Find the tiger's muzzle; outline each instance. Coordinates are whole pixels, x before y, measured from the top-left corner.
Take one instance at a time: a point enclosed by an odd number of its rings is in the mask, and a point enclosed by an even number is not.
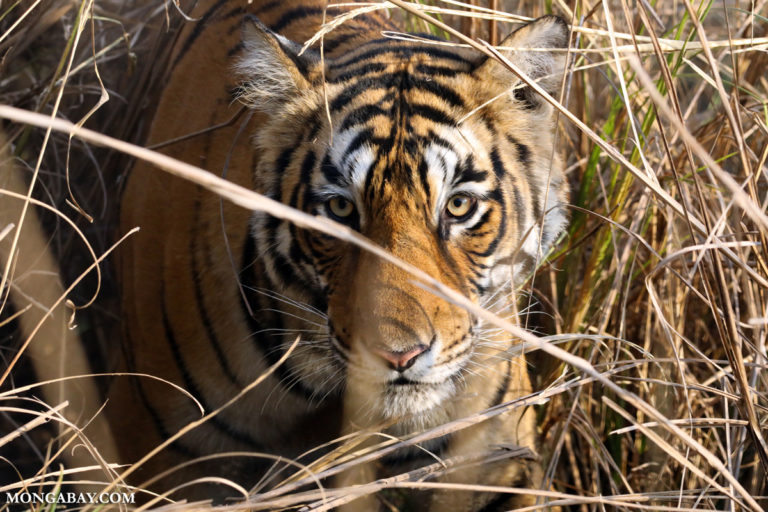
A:
[[[336,333],[350,352],[349,363],[373,382],[385,385],[394,383],[440,385],[455,376],[471,353],[471,317],[467,312],[443,300],[418,285],[415,278],[402,269],[367,252],[360,252],[344,279],[346,293],[336,293],[330,312]],[[390,251],[403,259],[416,262],[425,272],[442,280],[455,274],[455,270],[444,268],[438,254],[430,254],[429,245],[415,243],[412,239],[403,237],[398,243],[387,244]]]

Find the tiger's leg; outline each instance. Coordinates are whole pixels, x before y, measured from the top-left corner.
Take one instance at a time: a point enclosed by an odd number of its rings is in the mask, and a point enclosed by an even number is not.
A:
[[[487,486],[494,486],[536,489],[541,485],[542,471],[537,454],[535,412],[531,407],[513,407],[508,411],[453,434],[445,458],[464,457],[490,452],[502,447],[527,449],[496,462],[473,464],[448,473],[439,480],[446,483]],[[502,360],[483,370],[484,378],[477,378],[467,384],[471,388],[477,386],[474,392],[470,389],[457,405],[459,417],[468,417],[477,413],[477,397],[489,394],[487,389],[490,384],[496,384],[496,393],[488,408],[516,400],[531,393],[531,386],[523,356],[509,360]],[[450,510],[471,512],[481,511],[507,510],[536,504],[536,494],[515,494],[446,490],[438,490],[432,493],[430,512]]]

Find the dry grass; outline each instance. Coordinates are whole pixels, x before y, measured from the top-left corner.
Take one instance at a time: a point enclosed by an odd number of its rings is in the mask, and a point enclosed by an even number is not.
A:
[[[490,3],[491,7],[530,16],[556,11],[575,25],[570,68],[560,98],[548,98],[561,112],[560,146],[567,156],[573,218],[568,233],[525,288],[528,331],[494,318],[400,261],[437,293],[451,298],[519,336],[535,365],[536,394],[468,419],[471,424],[511,407],[537,403],[552,491],[538,491],[572,510],[763,510],[768,503],[766,428],[768,404],[766,337],[768,317],[767,201],[768,107],[768,2],[720,3],[604,1],[584,4],[563,1]],[[45,387],[41,400],[23,385],[87,372],[88,362],[110,369],[106,341],[114,330],[114,285],[107,266],[99,280],[87,270],[109,250],[121,173],[129,154],[214,189],[229,200],[335,234],[390,258],[348,230],[299,213],[155,153],[119,141],[140,142],[145,116],[139,106],[162,69],[166,18],[180,20],[178,13],[154,2],[25,1],[0,6],[0,105],[7,140],[0,170],[0,367],[0,493],[23,486],[54,488],[85,477],[116,486],[127,469],[110,466],[112,449],[101,433],[96,447],[78,429],[94,417],[89,433],[99,428],[96,407],[106,379],[78,379]],[[321,479],[382,456],[400,445],[439,436],[463,426],[456,422],[406,440],[381,439],[346,456],[341,448],[248,500],[249,508],[261,510],[307,504],[306,510],[325,510],[357,495],[378,490],[446,485],[419,481],[458,465],[523,454],[489,452],[471,460],[455,460],[350,491],[322,488]],[[522,18],[452,1],[411,4],[392,2],[410,11],[405,18],[412,28],[446,34],[452,31],[493,42]],[[439,17],[447,26],[425,25],[424,14]],[[27,334],[40,324],[36,338],[18,337],[16,326]],[[100,289],[100,297],[89,309],[78,310]],[[352,437],[337,444],[345,450],[359,441]],[[67,330],[72,310],[77,330]],[[492,53],[485,43],[464,41]],[[93,132],[76,128],[85,120]],[[550,334],[540,339],[529,330]]]

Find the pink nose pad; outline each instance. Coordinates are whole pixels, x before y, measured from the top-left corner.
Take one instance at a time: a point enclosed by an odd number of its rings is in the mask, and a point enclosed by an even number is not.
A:
[[[389,366],[396,371],[402,372],[413,366],[417,357],[429,348],[427,345],[420,344],[406,351],[390,351],[382,349],[374,349],[373,351],[382,358],[389,362]]]

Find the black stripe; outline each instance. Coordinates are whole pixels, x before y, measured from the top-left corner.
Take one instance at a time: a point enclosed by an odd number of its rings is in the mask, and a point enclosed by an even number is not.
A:
[[[498,148],[494,146],[490,154],[493,169],[496,175],[500,180],[503,179],[506,174],[506,170],[504,166],[499,153]]]
[[[463,349],[456,353],[450,355],[450,357],[442,361],[442,364],[445,364],[455,360],[456,359],[469,353],[473,349],[471,344],[467,344]],[[472,336],[470,332],[464,334],[461,338],[456,339],[454,342],[449,345],[445,346],[444,353],[451,349],[455,346],[460,344],[465,341],[468,336]]]
[[[344,156],[341,163],[342,168],[346,166],[349,158],[354,152],[365,144],[370,142],[374,142],[373,135],[373,131],[370,127],[359,132],[351,142],[347,146],[344,151]]]
[[[429,78],[425,79],[409,75],[405,90],[416,90],[428,92],[437,96],[442,100],[454,107],[464,107],[465,104],[463,100],[455,91],[436,81]]]
[[[517,87],[513,90],[513,97],[522,104],[523,110],[532,110],[536,108],[539,104],[538,97],[537,99],[536,93],[527,86]]]
[[[191,271],[197,313],[199,314],[202,323],[210,345],[213,349],[219,364],[224,374],[231,384],[240,390],[243,387],[238,380],[227,359],[221,346],[220,340],[216,334],[207,311],[203,295],[197,258],[197,248],[196,243],[197,235],[197,231],[193,231],[190,237]],[[199,213],[202,209],[200,203],[199,198],[196,198],[194,207],[195,219],[193,222],[193,227],[199,225]]]
[[[271,10],[280,5],[285,1],[283,0],[273,0],[266,3],[261,6],[254,11],[254,14],[259,15],[263,14],[268,11]]]
[[[493,200],[498,202],[501,209],[501,218],[496,235],[484,251],[477,251],[471,250],[467,253],[481,257],[487,257],[494,252],[506,232],[506,207],[501,192],[497,189],[495,189],[489,193],[489,199]],[[501,170],[497,170],[494,163],[494,170],[498,175],[499,172],[504,173],[503,167]],[[501,164],[500,159],[498,164]],[[495,148],[492,153],[495,151]]]
[[[237,54],[245,48],[245,46],[244,42],[240,41],[228,51],[227,56],[228,57],[230,58]],[[231,94],[230,92],[230,96],[234,96]]]
[[[469,262],[472,267],[472,271],[474,276],[480,278],[483,274],[483,270],[490,268],[488,265],[474,261],[471,257]]]
[[[344,131],[347,129],[359,124],[363,124],[368,122],[373,118],[377,116],[388,116],[389,113],[376,104],[368,104],[357,108],[349,113],[344,119],[339,130]]]
[[[367,75],[368,75],[384,71],[387,67],[385,64],[376,62],[366,62],[364,64],[345,71],[338,71],[339,74],[326,79],[328,83],[340,83],[354,78],[361,79]]]
[[[489,207],[482,215],[475,224],[468,228],[474,231],[480,229],[489,221],[491,212],[492,211]]]
[[[295,271],[294,267],[288,259],[278,252],[275,252],[270,254],[273,260],[274,269],[281,281],[281,282],[294,284],[307,285],[306,281],[299,276]]]
[[[350,31],[342,34],[337,34],[331,33],[330,38],[323,38],[323,50],[324,54],[328,54],[332,53],[339,47],[345,43],[360,35],[357,31]],[[319,49],[319,41],[317,45]]]
[[[299,186],[304,186],[303,203],[303,209],[307,209],[312,204],[317,201],[316,196],[311,187],[312,178],[312,174],[315,169],[317,158],[316,154],[311,150],[309,150],[302,164],[299,183],[294,191],[298,191]],[[299,228],[291,222],[290,229],[292,239],[291,242],[290,255],[295,263],[303,263],[309,266],[313,266],[313,261],[301,248],[299,242]],[[320,166],[321,171],[326,178],[336,179],[342,181],[335,184],[342,186],[346,183],[340,171],[331,162],[328,154],[326,154]],[[299,267],[300,272],[304,275],[307,289],[313,289],[312,283],[316,280],[311,275],[307,276],[303,268]],[[310,251],[315,252],[310,241]],[[315,236],[313,232],[310,237]]]
[[[332,100],[329,107],[332,112],[337,112],[345,107],[356,97],[362,93],[368,91],[391,87],[392,75],[389,74],[382,77],[368,78],[364,78],[357,81],[348,86]]]
[[[283,203],[282,178],[290,164],[296,145],[289,147],[281,152],[276,161],[273,171],[275,178],[275,190],[271,191],[270,198]],[[276,242],[277,235],[277,231],[282,223],[282,219],[274,216],[269,216],[265,223],[266,236],[270,246]]]
[[[294,188],[291,194],[289,205],[294,208],[298,208],[298,199],[299,189],[304,186],[308,191],[310,187],[312,172],[314,168],[317,157],[313,150],[308,150],[304,157],[301,164],[299,181]]]
[[[439,159],[440,167],[444,174],[444,177],[447,176],[448,170],[448,166],[446,161],[442,153],[437,155],[438,159]]]
[[[323,8],[301,6],[285,11],[282,15],[275,23],[270,26],[270,29],[276,32],[280,32],[290,24],[294,22],[308,17],[322,14]]]
[[[238,6],[233,8],[229,11],[224,14],[221,18],[223,20],[229,19],[241,15],[245,14],[246,10],[242,7]]]
[[[161,309],[163,326],[166,339],[171,349],[174,359],[181,374],[185,389],[197,399],[206,412],[216,409],[207,403],[205,397],[190,374],[183,357],[172,327],[170,323],[167,307],[165,290],[163,286],[161,293]],[[219,416],[215,416],[206,422],[213,426],[223,434],[233,439],[246,445],[253,450],[263,451],[264,447],[246,432],[239,431],[234,429],[223,421]]]
[[[320,168],[323,175],[328,182],[339,186],[343,186],[349,184],[345,177],[331,160],[329,154],[326,154],[323,160]],[[314,203],[314,198],[310,196],[310,198]]]
[[[415,77],[404,72],[387,73],[361,79],[356,81],[344,89],[330,104],[331,111],[339,111],[350,103],[354,98],[367,91],[391,88],[395,87],[402,93],[415,90],[431,93],[443,101],[455,107],[464,107],[464,101],[456,92],[435,81]],[[413,105],[418,108],[437,110],[427,105]],[[445,113],[441,117],[448,117]],[[453,120],[450,124],[456,124]]]
[[[503,401],[509,388],[511,380],[511,375],[512,363],[510,359],[507,359],[507,369],[503,381],[497,389],[496,393],[493,399],[487,408],[491,408],[500,405]]]
[[[263,355],[270,366],[277,364],[285,349],[280,345],[271,341],[274,339],[263,335],[264,326],[258,321],[256,317],[249,314],[249,310],[255,312],[265,308],[260,307],[261,300],[266,299],[255,291],[259,288],[259,280],[256,274],[256,251],[255,244],[248,234],[244,247],[242,263],[243,267],[240,273],[247,303],[241,302],[241,311],[249,327],[253,343]],[[288,388],[281,386],[290,393],[310,401],[316,393],[305,386],[300,380]],[[296,378],[285,363],[275,369],[274,374],[280,383],[290,382]],[[282,325],[279,314],[270,315],[275,324],[270,327],[281,329]],[[270,309],[279,309],[273,305]],[[274,286],[269,286],[269,289],[274,289]]]
[[[500,225],[496,235],[493,240],[489,243],[485,250],[479,251],[469,250],[468,253],[479,257],[487,257],[491,255],[495,250],[503,237],[504,232],[506,227],[506,216],[502,214],[502,221]]]
[[[474,158],[470,154],[460,166],[459,171],[453,182],[453,185],[470,182],[483,182],[487,180],[488,174],[486,171],[478,170],[474,167]]]
[[[320,274],[323,274],[325,270],[329,267],[338,263],[339,258],[338,255],[331,255],[325,256],[322,254],[317,254],[316,251],[313,255],[315,259],[316,266]],[[338,239],[334,237],[327,236],[323,236],[320,242],[329,243],[338,243]],[[310,247],[315,250],[314,246]]]
[[[350,25],[353,26],[360,25],[360,31],[364,27],[375,29],[393,28],[395,29],[399,28],[387,19],[379,16],[374,16],[370,14],[360,14],[350,21]]]
[[[424,191],[427,198],[430,198],[431,194],[431,191],[428,179],[428,167],[425,160],[422,159],[418,166],[418,171],[422,187]]]
[[[411,136],[406,138],[402,141],[401,150],[403,152],[410,158],[417,156],[421,149],[416,138],[416,137]],[[412,132],[412,126],[408,123],[406,133]],[[411,176],[410,173],[406,176],[410,180]]]
[[[514,177],[510,174],[510,184],[513,194],[515,202],[514,208],[516,213],[517,221],[517,229],[521,237],[527,234],[531,237],[532,232],[524,233],[521,231],[527,224],[527,214],[524,199]]]
[[[291,222],[289,226],[291,237],[289,254],[294,264],[294,269],[303,275],[302,282],[308,285],[312,277],[307,275],[303,268],[298,264],[302,263],[311,266],[313,262],[310,257],[305,254],[300,245],[298,235],[298,227]]]
[[[531,167],[531,155],[530,148],[510,135],[507,135],[507,139],[516,149],[518,159],[523,165],[526,172],[527,180],[529,186],[532,205],[532,210],[535,218],[539,219],[543,213],[542,209],[541,202],[545,195],[545,193],[542,189],[537,178],[533,173]]]
[[[452,151],[456,148],[448,141],[430,130],[428,135],[425,137],[419,137],[418,140],[422,145],[434,144],[444,148]]]
[[[171,433],[168,432],[163,422],[162,417],[151,404],[147,396],[143,386],[142,379],[138,377],[128,377],[133,380],[135,389],[144,407],[150,416],[158,434],[164,441],[171,437]],[[194,451],[181,442],[181,438],[173,441],[169,446],[172,450],[176,451],[189,458],[199,457],[200,453]]]
[[[482,285],[475,279],[471,278],[468,278],[468,280],[477,295],[482,295],[486,290],[486,288]]]
[[[416,54],[421,54],[435,60],[440,59],[447,60],[463,64],[467,66],[471,65],[470,61],[453,51],[433,46],[425,46],[423,45],[415,46],[409,43],[404,43],[386,38],[367,41],[364,46],[373,45],[378,45],[373,48],[351,56],[334,64],[341,67],[357,62],[365,62],[384,55],[393,54],[403,57],[409,57]]]
[[[455,119],[451,115],[444,111],[426,104],[414,104],[409,106],[409,110],[412,115],[422,117],[436,123],[454,126],[457,124]]]
[[[220,0],[210,8],[209,8],[195,25],[189,37],[185,41],[180,52],[174,60],[170,68],[174,69],[178,63],[182,60],[191,47],[207,26],[207,24],[216,11],[229,1],[227,0]]]
[[[299,177],[299,183],[300,183],[308,188],[312,180],[312,172],[315,168],[315,163],[317,160],[317,155],[315,155],[315,152],[311,150],[307,150],[307,155],[304,155],[304,159],[301,163],[301,167]]]
[[[525,224],[525,215],[524,204],[519,190],[514,181],[514,177],[506,171],[496,146],[494,146],[491,152],[491,158],[494,171],[498,178],[502,180],[504,176],[509,176],[510,184],[515,199],[515,203],[514,207],[517,215],[518,226],[518,230],[522,228]],[[503,201],[501,193],[499,191],[496,196],[501,204],[502,211],[500,227],[497,236],[483,253],[473,253],[483,256],[489,255],[497,246],[506,229],[506,206]]]
[[[507,137],[510,142],[514,144],[518,152],[518,158],[523,164],[528,169],[530,165],[530,150],[527,145],[523,144],[511,136],[509,134]]]

